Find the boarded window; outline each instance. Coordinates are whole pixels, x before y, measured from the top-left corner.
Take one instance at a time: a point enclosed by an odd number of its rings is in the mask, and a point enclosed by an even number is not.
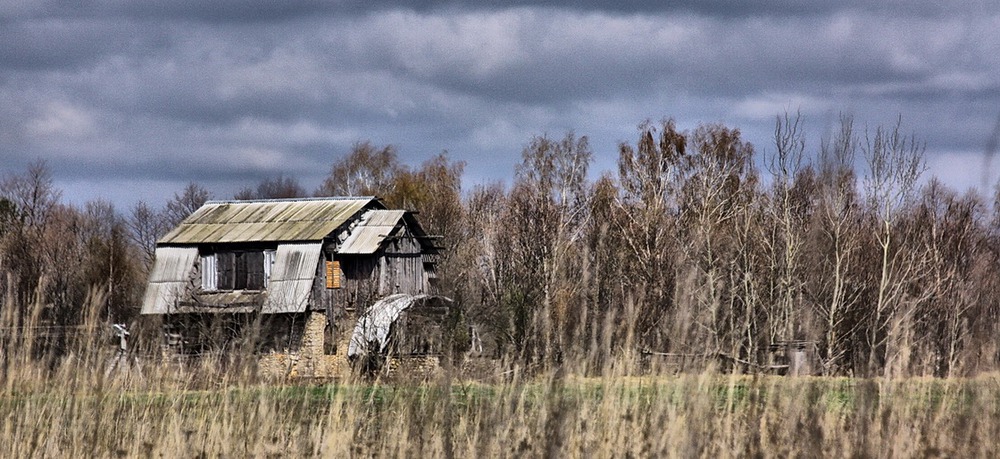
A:
[[[260,290],[264,288],[264,258],[262,252],[244,252],[243,256],[246,272],[246,284],[245,288],[251,290]]]
[[[235,254],[232,252],[221,252],[216,254],[217,265],[218,269],[217,288],[220,290],[233,290],[235,287],[235,279],[236,275],[235,270]]]
[[[341,279],[342,273],[339,261],[333,260],[335,261],[326,261],[326,287],[329,289],[337,289],[341,288]]]
[[[249,258],[245,252],[234,252],[235,262],[234,290],[247,289],[248,271],[247,262]]]

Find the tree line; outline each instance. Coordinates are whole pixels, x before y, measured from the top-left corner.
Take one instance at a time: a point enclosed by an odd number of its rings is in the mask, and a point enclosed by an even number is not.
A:
[[[528,140],[509,186],[499,183],[461,188],[465,164],[442,153],[415,167],[401,163],[395,147],[360,142],[333,163],[328,176],[312,196],[376,195],[389,206],[417,210],[427,231],[441,235],[447,248],[438,261],[439,293],[456,299],[467,322],[475,324],[497,354],[540,365],[555,365],[571,356],[598,365],[610,359],[629,358],[639,352],[728,357],[752,370],[766,365],[773,344],[795,341],[815,346],[824,375],[965,375],[997,369],[1000,356],[996,341],[1000,303],[1000,196],[989,202],[976,192],[959,193],[925,174],[923,143],[895,124],[860,129],[849,116],[841,118],[838,131],[817,145],[806,144],[798,115],[776,117],[773,144],[759,150],[743,139],[739,130],[713,123],[682,131],[672,120],[640,123],[636,140],[619,144],[617,168],[593,179],[590,170],[594,154],[585,135],[537,136]],[[80,208],[64,204],[45,163],[35,163],[22,174],[6,176],[0,183],[0,267],[3,275],[4,315],[14,317],[41,310],[33,320],[58,325],[79,323],[80,303],[100,301],[99,313],[116,323],[135,319],[156,240],[212,196],[194,182],[159,207],[140,202],[123,214],[106,201],[91,202]],[[290,198],[310,195],[295,178],[282,175],[240,190],[237,199]]]

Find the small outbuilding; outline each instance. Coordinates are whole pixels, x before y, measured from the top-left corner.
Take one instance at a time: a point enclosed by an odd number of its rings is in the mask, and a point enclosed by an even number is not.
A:
[[[208,202],[158,241],[155,260],[142,305],[142,315],[161,317],[171,343],[188,352],[204,351],[214,338],[226,342],[253,323],[259,335],[254,342],[258,351],[295,353],[309,347],[323,355],[344,355],[357,317],[379,299],[393,294],[428,295],[435,280],[435,258],[440,249],[418,223],[414,212],[389,209],[376,197],[322,198]]]

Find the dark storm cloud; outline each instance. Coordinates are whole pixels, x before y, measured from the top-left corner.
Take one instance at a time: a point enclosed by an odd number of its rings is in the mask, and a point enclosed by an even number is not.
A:
[[[0,72],[78,68],[102,59],[117,55],[143,55],[165,45],[166,35],[158,33],[156,25],[131,22],[120,22],[100,19],[72,20],[43,18],[0,22]]]
[[[905,127],[927,141],[930,156],[955,158],[978,153],[998,114],[1000,6],[984,2],[860,2],[736,1],[614,2],[503,1],[486,6],[462,1],[376,2],[165,1],[94,1],[74,2],[0,2],[0,154],[5,158],[3,173],[15,172],[33,159],[44,158],[81,199],[111,194],[118,202],[136,198],[125,189],[138,187],[154,194],[195,179],[224,196],[259,179],[280,174],[298,177],[308,189],[318,184],[332,162],[358,140],[398,144],[404,161],[415,164],[442,150],[470,163],[466,173],[471,182],[506,178],[532,134],[560,135],[569,129],[590,137],[597,154],[597,167],[613,167],[616,143],[634,140],[635,125],[645,119],[675,117],[684,129],[716,120],[737,127],[764,151],[776,113],[800,110],[811,122],[814,145],[840,112],[856,116],[860,124],[893,123],[901,113]]]
[[[466,0],[417,0],[413,1],[371,0],[304,0],[292,2],[277,2],[270,0],[218,0],[210,2],[198,0],[153,0],[138,2],[128,0],[28,1],[9,0],[0,6],[0,18],[76,17],[127,18],[196,21],[218,24],[284,22],[304,18],[328,16],[342,17],[398,10],[408,10],[422,13],[477,12],[501,11],[514,8],[576,11],[590,13],[659,15],[663,14],[684,13],[724,18],[767,17],[800,17],[821,16],[844,11],[901,14],[934,17],[959,11],[987,11],[993,9],[989,0],[958,0],[946,2],[932,1],[888,0],[877,2],[862,0],[831,1],[771,0],[750,2],[738,0],[684,0],[665,2],[654,2],[638,0],[601,1],[529,0],[500,0],[489,2]]]
[[[540,8],[621,14],[632,14],[637,13],[654,15],[679,12],[728,18],[754,16],[813,16],[848,10],[918,14],[926,16],[934,16],[953,11],[957,8],[986,8],[987,0],[969,0],[946,2],[931,1],[889,0],[874,2],[862,0],[820,1],[780,0],[749,1],[735,0],[686,0],[659,2],[644,0],[620,0],[611,2],[599,0],[581,1],[551,0],[499,0],[488,2],[469,0],[429,0],[407,1],[372,0],[368,1],[347,1],[327,3],[322,6],[324,10],[343,13],[408,9],[424,13],[447,11],[493,11],[514,8]]]
[[[319,0],[303,0],[291,2],[283,2],[267,0],[216,0],[212,1],[188,0],[158,0],[142,1],[120,0],[38,1],[31,0],[23,1],[10,0],[0,6],[0,18],[109,18],[118,20],[131,18],[136,19],[183,20],[216,23],[252,23],[280,21],[318,14],[356,10],[343,2]]]

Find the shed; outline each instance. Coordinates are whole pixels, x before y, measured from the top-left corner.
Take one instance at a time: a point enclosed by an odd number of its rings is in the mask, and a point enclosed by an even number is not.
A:
[[[275,343],[301,342],[308,327],[322,319],[322,346],[327,354],[335,354],[345,325],[338,323],[351,316],[356,316],[379,298],[398,293],[414,295],[428,294],[434,281],[434,256],[440,252],[420,225],[413,211],[387,209],[376,197],[318,198],[207,202],[158,241],[155,260],[143,300],[142,315],[161,317],[172,335],[181,337],[179,342],[204,344],[198,326],[213,321],[245,323],[252,319],[264,322],[263,337]]]

